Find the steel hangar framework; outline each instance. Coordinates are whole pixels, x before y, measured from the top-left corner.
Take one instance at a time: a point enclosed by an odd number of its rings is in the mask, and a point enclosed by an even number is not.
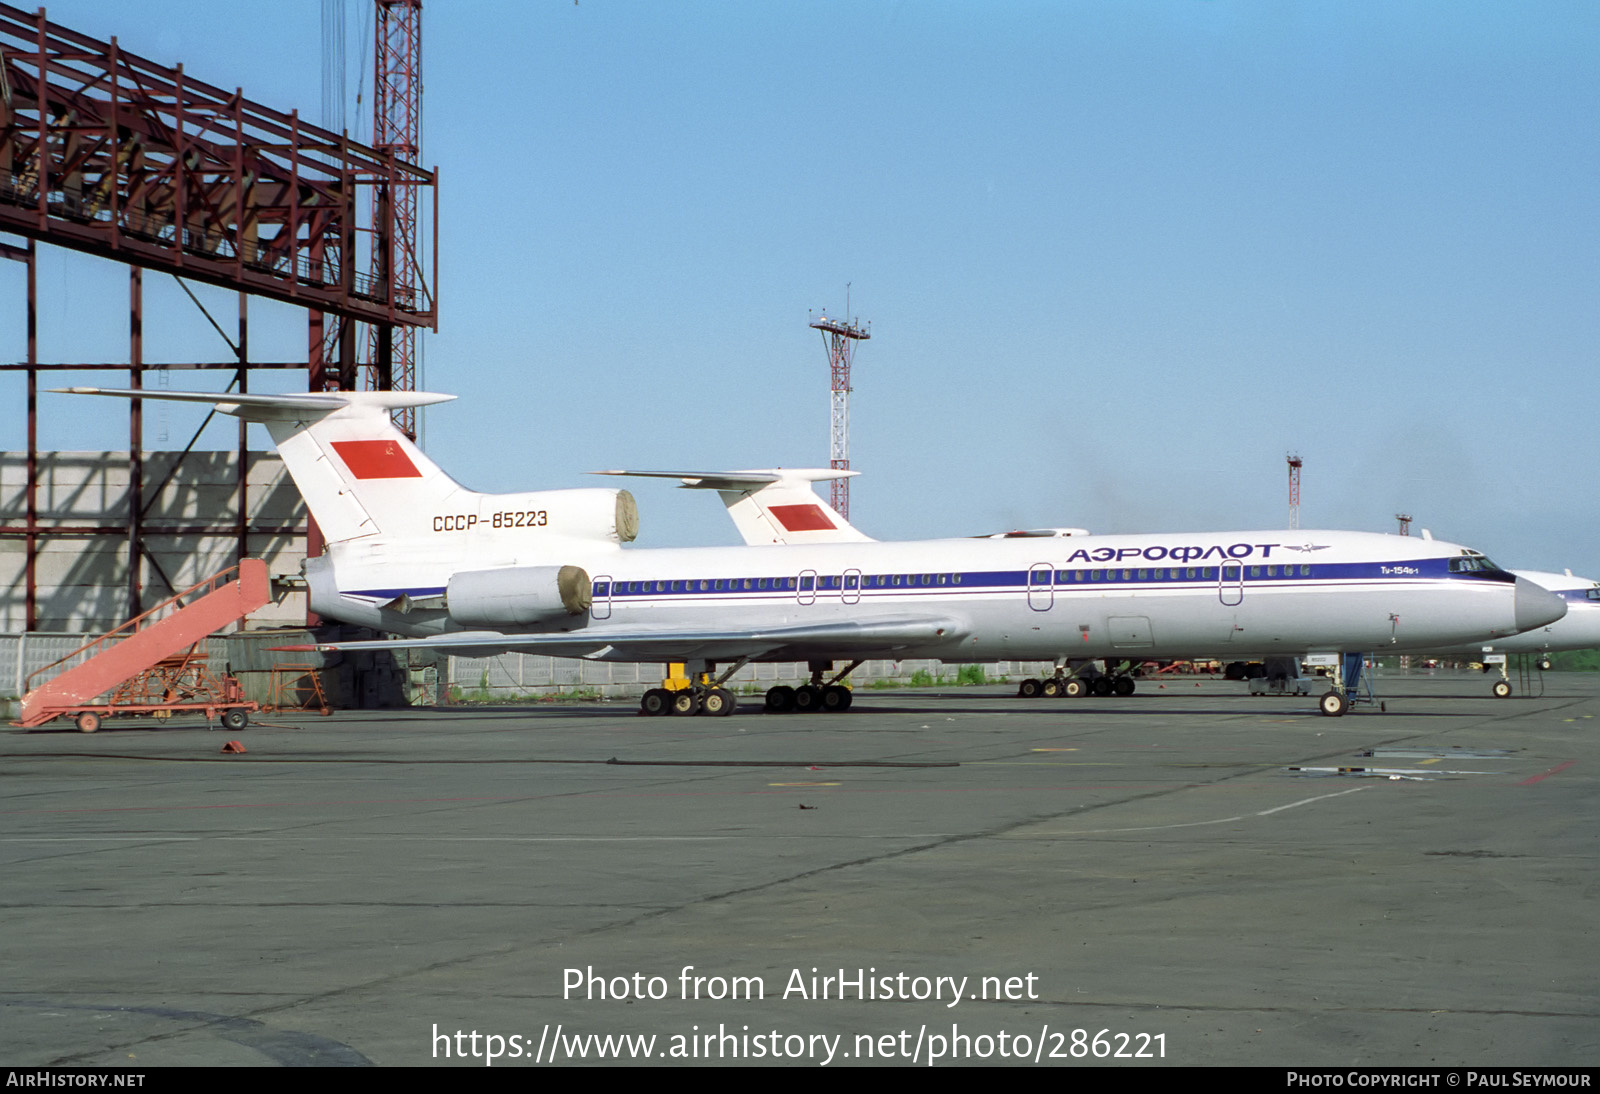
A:
[[[245,426],[239,423],[238,513],[228,523],[147,524],[142,518],[164,483],[148,491],[142,466],[142,402],[130,400],[128,505],[125,520],[93,525],[45,524],[37,509],[38,389],[41,374],[75,371],[126,372],[130,388],[142,388],[149,369],[213,369],[233,372],[228,390],[248,391],[251,371],[306,368],[311,391],[412,388],[414,333],[437,325],[437,174],[408,161],[417,151],[413,94],[420,57],[420,0],[379,0],[378,78],[389,80],[395,125],[378,127],[380,147],[366,146],[287,114],[122,49],[115,38],[104,42],[0,3],[0,233],[0,256],[26,264],[26,361],[0,364],[0,371],[26,371],[27,495],[25,514],[0,524],[0,536],[25,540],[26,628],[36,625],[37,553],[44,538],[121,536],[127,540],[129,617],[142,611],[141,559],[169,586],[143,541],[153,535],[234,535],[242,559],[248,533],[292,530],[247,526]],[[63,247],[125,264],[129,270],[127,362],[42,362],[38,351],[38,245]],[[231,361],[152,364],[144,359],[143,280],[146,270],[231,290],[239,297],[234,338],[208,312],[206,317],[229,344]],[[248,301],[255,296],[303,307],[308,315],[305,361],[251,361],[248,337]],[[432,208],[432,239],[424,248],[418,210]],[[308,555],[321,552],[314,523],[306,530]],[[367,360],[361,361],[360,325],[369,326]]]

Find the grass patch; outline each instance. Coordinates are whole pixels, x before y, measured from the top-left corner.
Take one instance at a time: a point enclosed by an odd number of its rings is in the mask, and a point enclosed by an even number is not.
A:
[[[524,705],[534,703],[548,703],[597,701],[607,698],[597,687],[583,687],[561,691],[490,694],[485,687],[471,694],[464,693],[459,687],[453,686],[449,689],[451,705]]]

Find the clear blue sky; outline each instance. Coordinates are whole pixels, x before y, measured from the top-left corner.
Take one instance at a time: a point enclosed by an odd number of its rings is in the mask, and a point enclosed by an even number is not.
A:
[[[585,470],[826,465],[829,373],[807,311],[851,307],[874,331],[857,358],[852,408],[853,518],[869,535],[898,539],[1062,524],[1112,532],[1283,527],[1288,449],[1305,457],[1302,526],[1392,531],[1397,510],[1508,565],[1600,574],[1596,350],[1600,299],[1600,7],[1588,2],[1080,2],[431,2],[424,10],[425,163],[441,168],[441,330],[425,337],[426,386],[462,396],[426,418],[428,451],[467,485],[490,490],[592,485]],[[275,106],[321,117],[320,4],[57,0],[49,17]],[[126,273],[110,263],[54,251],[43,272],[45,360],[125,357]],[[641,481],[642,546],[735,541],[715,498]],[[221,358],[220,345],[171,283],[152,289],[146,360]],[[125,448],[124,419],[51,396],[43,410],[45,447]],[[252,355],[304,357],[302,313],[261,303],[253,313]],[[22,359],[20,273],[0,267],[0,357]],[[351,78],[371,74],[366,0],[349,0]],[[148,447],[182,446],[193,419],[177,408],[147,425]],[[21,409],[0,421],[0,444],[23,446]]]

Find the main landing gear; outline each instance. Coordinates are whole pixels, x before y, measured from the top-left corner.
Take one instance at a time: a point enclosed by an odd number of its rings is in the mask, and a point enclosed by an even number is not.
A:
[[[641,699],[641,713],[652,716],[666,715],[687,716],[700,714],[717,717],[733,715],[737,707],[737,697],[730,691],[721,687],[696,688],[692,684],[690,688],[671,690],[664,688],[654,688],[647,691]]]
[[[801,713],[828,712],[841,712],[850,708],[853,701],[853,691],[842,682],[863,661],[855,660],[825,684],[822,678],[834,667],[831,661],[811,662],[809,666],[812,674],[811,682],[797,688],[786,685],[775,686],[766,693],[765,702],[766,710],[771,713],[797,712]]]
[[[1107,667],[1107,671],[1101,672],[1080,662],[1080,667],[1068,674],[1066,661],[1057,663],[1053,676],[1043,679],[1031,678],[1022,680],[1017,694],[1023,698],[1048,697],[1074,698],[1089,695],[1097,697],[1126,697],[1135,694],[1138,670],[1128,661],[1115,668]]]
[[[743,658],[714,679],[715,663],[707,661],[685,662],[686,676],[670,677],[667,682],[678,686],[652,688],[645,692],[641,700],[641,713],[648,716],[684,716],[703,715],[713,717],[731,716],[737,709],[737,696],[721,685],[748,662],[748,658]]]

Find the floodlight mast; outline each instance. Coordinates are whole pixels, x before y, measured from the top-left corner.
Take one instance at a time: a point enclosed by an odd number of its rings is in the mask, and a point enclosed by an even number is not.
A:
[[[830,468],[837,470],[849,470],[849,395],[851,390],[850,371],[856,342],[870,339],[870,327],[860,325],[859,320],[848,322],[830,318],[825,314],[813,319],[809,325],[821,332],[829,360],[831,380],[831,423]],[[830,504],[844,519],[849,520],[849,476],[831,480]]]
[[[1301,478],[1301,472],[1303,461],[1298,454],[1290,453],[1287,457],[1289,485],[1289,529],[1294,530],[1299,529],[1300,490]]]

